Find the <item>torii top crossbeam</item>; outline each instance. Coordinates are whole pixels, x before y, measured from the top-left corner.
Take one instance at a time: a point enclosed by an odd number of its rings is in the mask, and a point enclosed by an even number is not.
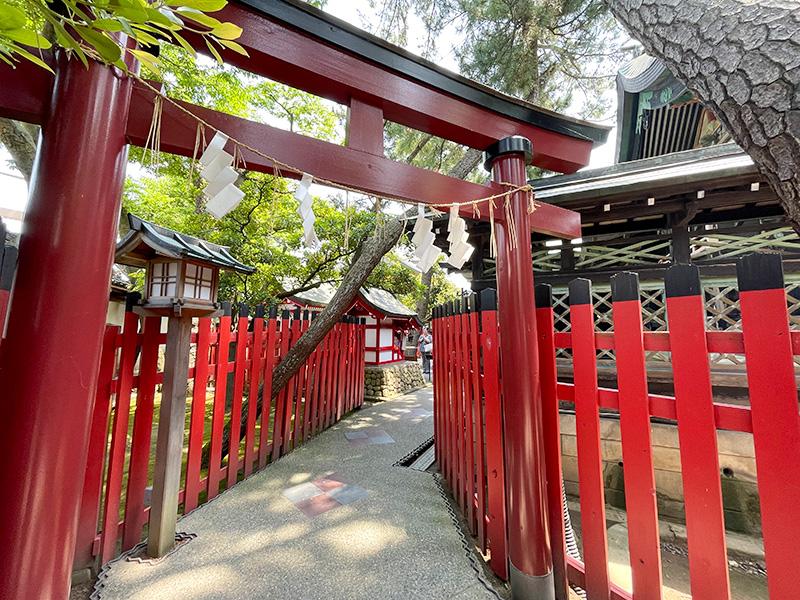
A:
[[[605,141],[609,129],[550,112],[502,94],[450,72],[296,0],[245,0],[228,5],[219,16],[241,26],[244,31],[239,41],[251,58],[223,50],[223,60],[240,68],[349,106],[348,146],[337,145],[186,103],[180,103],[211,125],[277,159],[321,178],[374,194],[423,203],[466,202],[504,191],[500,186],[481,186],[387,159],[383,155],[383,124],[385,119],[480,150],[511,134],[530,138],[534,148],[533,165],[568,174],[587,164],[592,147]],[[53,82],[51,74],[25,63],[14,70],[0,65],[0,115],[40,123],[43,106]],[[168,103],[164,108],[161,129],[161,150],[181,155],[194,155],[197,123]],[[126,129],[130,143],[144,146],[150,129],[154,94],[142,85],[135,84]],[[542,204],[530,222],[534,230],[563,237],[580,237],[579,218],[557,207]],[[245,150],[242,154],[249,170],[274,171],[271,162]],[[205,45],[200,37],[186,36],[201,52]],[[472,210],[462,209],[463,216],[472,216]],[[298,175],[285,171],[281,173],[292,178]]]

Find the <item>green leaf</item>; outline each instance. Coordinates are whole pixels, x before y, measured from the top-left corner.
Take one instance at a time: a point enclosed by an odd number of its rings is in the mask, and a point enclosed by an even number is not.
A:
[[[240,54],[249,58],[249,55],[245,49],[239,44],[233,41],[228,40],[224,39],[218,39],[219,43],[228,48]]]
[[[164,65],[158,58],[144,51],[130,49],[129,52],[136,58],[147,68],[159,76],[161,75],[160,67]]]
[[[0,30],[15,30],[24,27],[27,21],[27,17],[24,11],[16,7],[4,2],[0,2]]]
[[[227,22],[222,24],[218,27],[214,27],[211,32],[212,35],[218,38],[226,40],[233,40],[239,38],[242,32],[242,28],[232,23]]]
[[[4,31],[3,35],[12,40],[18,43],[29,46],[37,47],[41,49],[49,49],[52,45],[48,40],[38,33],[27,29],[17,29],[15,30]]]
[[[77,33],[96,50],[105,61],[109,63],[114,63],[121,57],[121,51],[118,45],[106,35],[101,32],[85,27],[76,25],[74,27]]]
[[[194,57],[196,57],[196,52],[194,48],[181,36],[177,33],[173,33],[172,35],[175,40],[188,52]]]
[[[13,51],[23,57],[37,65],[53,73],[52,69],[38,57],[28,52],[22,48],[17,46]]]
[[[140,6],[123,6],[115,4],[109,4],[107,10],[113,13],[114,16],[119,17],[123,17],[134,23],[145,23],[148,19],[148,15],[145,9]]]
[[[221,26],[223,24],[216,19],[195,10],[177,9],[178,14],[186,18],[213,29]]]
[[[163,14],[159,11],[151,8],[145,8],[150,23],[153,24],[154,23],[166,28],[172,28],[175,24]]]
[[[223,63],[223,60],[216,48],[214,48],[211,42],[208,38],[204,38],[206,39],[206,43],[213,56],[214,56],[220,65],[224,64]]]
[[[227,0],[167,0],[166,4],[170,6],[192,8],[204,12],[215,12],[220,10],[227,5]]]
[[[92,24],[92,26],[97,29],[109,32],[119,32],[124,30],[123,26],[118,19],[111,19],[106,18],[95,20]]]

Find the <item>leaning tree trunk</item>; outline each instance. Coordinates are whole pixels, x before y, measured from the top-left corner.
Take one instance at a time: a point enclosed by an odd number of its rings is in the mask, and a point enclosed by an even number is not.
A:
[[[26,183],[30,183],[37,144],[37,137],[36,126],[5,118],[0,118],[0,142],[4,145],[11,155],[15,165],[25,179]]]
[[[800,9],[796,0],[623,0],[605,0],[613,13],[650,54],[660,59],[726,126],[734,139],[752,158],[777,195],[790,225],[800,234],[800,35]]]

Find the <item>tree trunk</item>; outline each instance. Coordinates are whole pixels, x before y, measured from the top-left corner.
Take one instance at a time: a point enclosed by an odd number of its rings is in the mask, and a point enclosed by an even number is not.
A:
[[[25,178],[26,183],[30,184],[32,171],[37,145],[37,127],[6,118],[0,118],[0,142],[4,145],[11,155],[16,167]]]
[[[431,294],[431,288],[433,277],[433,267],[421,275],[421,283],[425,290],[424,294],[417,302],[416,311],[417,309],[417,315],[421,322],[426,323]]]
[[[726,126],[734,139],[752,158],[777,195],[790,225],[800,235],[800,36],[800,11],[795,0],[714,0],[606,0],[614,14],[651,55],[660,59]]]

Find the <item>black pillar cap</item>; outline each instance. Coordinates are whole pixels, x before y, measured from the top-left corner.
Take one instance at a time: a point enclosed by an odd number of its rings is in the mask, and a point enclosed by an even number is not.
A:
[[[221,307],[223,311],[223,316],[230,317],[232,314],[232,303],[227,301],[221,303]]]
[[[240,303],[238,307],[238,316],[241,317],[247,317],[249,313],[249,305],[246,303]]]
[[[481,311],[486,311],[497,310],[497,303],[496,290],[492,288],[487,288],[482,290],[480,294],[481,300],[481,305],[480,307]]]
[[[702,291],[698,266],[687,264],[676,264],[667,269],[665,276],[665,289],[666,297],[676,297],[697,296],[701,295]]]
[[[301,317],[301,310],[300,308],[296,308],[293,315],[294,319],[300,319]]]
[[[302,319],[306,321],[309,320],[309,312],[308,310],[304,310],[302,314]]]
[[[269,308],[269,318],[272,319],[276,319],[278,311],[277,306],[272,306],[270,307]]]
[[[539,284],[535,286],[535,304],[536,308],[547,308],[552,307],[552,287],[548,284]]]
[[[569,305],[574,306],[591,304],[591,280],[584,278],[578,278],[571,281],[568,286],[569,294]]]
[[[781,255],[774,253],[752,253],[740,259],[737,263],[737,273],[739,292],[775,289],[780,289],[784,287],[784,281]]]
[[[366,324],[366,318],[363,318],[363,317],[359,319],[359,324],[363,326],[367,325]]]
[[[281,311],[281,318],[284,319],[289,319],[289,318],[291,314],[289,310],[285,309]]]
[[[135,291],[133,292],[129,292],[126,297],[126,312],[133,312],[134,307],[138,305],[141,298],[141,293]]]
[[[494,160],[503,155],[510,154],[523,154],[526,165],[531,164],[533,157],[533,150],[531,140],[522,136],[514,135],[502,139],[492,144],[485,149],[483,154],[484,166],[485,170],[491,171]]]
[[[263,319],[265,314],[265,306],[260,304],[255,307],[255,318],[258,319]]]
[[[623,272],[615,275],[610,278],[613,302],[620,302],[634,300],[639,300],[639,285],[638,274],[634,272]]]
[[[470,304],[470,308],[471,312],[476,313],[480,311],[479,302],[479,294],[473,293],[469,298]]]

